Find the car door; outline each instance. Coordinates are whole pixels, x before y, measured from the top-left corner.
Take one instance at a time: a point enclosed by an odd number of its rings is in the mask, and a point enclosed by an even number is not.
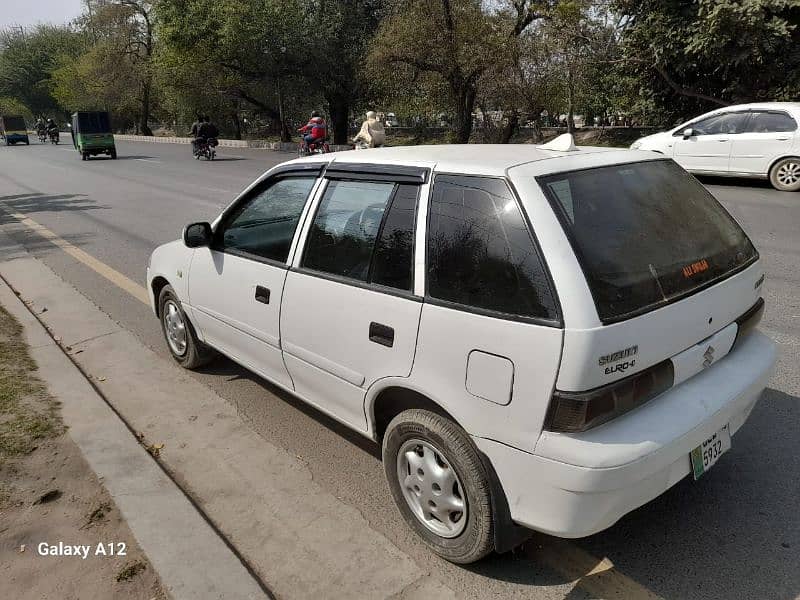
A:
[[[743,130],[747,117],[747,112],[729,112],[717,114],[687,125],[675,132],[674,159],[684,168],[693,172],[727,173],[729,169],[729,161],[734,138]],[[692,128],[692,135],[688,137],[683,136],[684,129]]]
[[[309,196],[316,181],[316,173],[295,173],[287,172],[270,178],[258,185],[225,213],[215,229],[212,246],[195,250],[189,272],[188,295],[197,327],[206,342],[252,370],[282,386],[292,390],[293,384],[282,359],[279,320],[282,295],[295,234]]]
[[[556,379],[561,356],[563,333],[555,296],[536,244],[518,202],[504,178],[438,174],[434,180],[427,220],[426,289],[412,379],[456,417],[471,434],[496,440],[532,451],[538,438]]]
[[[414,235],[417,206],[427,171],[418,170],[408,176],[398,176],[389,166],[386,173],[359,174],[341,166],[338,172],[328,169],[324,188],[304,234],[304,248],[287,277],[281,312],[281,330],[284,359],[298,394],[311,403],[353,427],[366,430],[366,420],[363,403],[367,388],[380,378],[390,376],[408,376],[412,367],[422,300],[413,293]]]
[[[794,118],[784,111],[774,110],[755,111],[750,112],[750,117],[743,132],[735,136],[732,148],[730,168],[731,172],[749,175],[767,175],[770,165],[778,158],[790,153],[797,133],[798,125]]]

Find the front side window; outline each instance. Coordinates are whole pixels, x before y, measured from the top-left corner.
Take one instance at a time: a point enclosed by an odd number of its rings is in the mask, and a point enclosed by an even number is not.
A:
[[[742,132],[748,116],[747,113],[726,113],[715,115],[691,124],[677,132],[682,135],[683,129],[688,128],[692,129],[694,135],[738,134]]]
[[[771,133],[792,132],[797,129],[797,124],[792,117],[785,113],[781,112],[753,112],[747,126],[747,132],[754,133]]]
[[[408,291],[412,289],[413,236],[419,186],[397,184],[392,182],[348,181],[333,180],[329,182],[309,232],[303,263],[303,267],[324,273]]]
[[[474,308],[513,315],[553,320],[557,318],[557,312],[546,274],[522,214],[506,183],[499,178],[440,175],[435,180],[429,211],[427,250],[427,294],[433,298]]]
[[[622,320],[662,306],[701,289],[730,275],[749,264],[758,256],[750,241],[736,222],[699,182],[670,159],[594,168],[537,178],[561,221],[584,271],[601,320],[606,323]]]
[[[217,235],[218,241],[217,248],[223,251],[241,252],[247,255],[286,263],[291,243],[307,198],[316,180],[310,177],[288,177],[278,179],[266,187],[256,191],[253,196],[236,207],[232,213],[226,217],[220,231]]]

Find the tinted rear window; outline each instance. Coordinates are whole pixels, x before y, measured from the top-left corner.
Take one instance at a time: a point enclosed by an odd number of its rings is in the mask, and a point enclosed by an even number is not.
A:
[[[10,131],[26,131],[26,125],[24,120],[22,117],[14,116],[7,116],[3,118],[3,122],[5,130]]]
[[[108,133],[111,131],[108,113],[102,112],[96,113],[78,113],[78,121],[81,134]]]
[[[565,173],[538,179],[566,231],[584,271],[601,319],[605,323],[617,321],[654,309],[714,283],[753,262],[758,256],[750,241],[735,221],[698,181],[670,160],[618,165]]]

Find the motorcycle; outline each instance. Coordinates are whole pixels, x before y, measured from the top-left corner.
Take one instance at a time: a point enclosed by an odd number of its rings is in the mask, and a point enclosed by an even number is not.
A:
[[[37,133],[39,141],[39,142],[43,144],[47,142],[47,134],[45,130],[39,130]]]
[[[324,154],[330,152],[330,148],[326,138],[317,140],[307,144],[305,140],[301,140],[298,151],[299,157],[308,156],[314,154]]]
[[[214,160],[216,153],[215,148],[218,144],[217,138],[209,138],[197,143],[195,154],[195,157],[198,161],[202,156],[207,160]]]
[[[53,130],[49,132],[49,139],[52,144],[58,144],[59,142],[59,133],[57,130]]]

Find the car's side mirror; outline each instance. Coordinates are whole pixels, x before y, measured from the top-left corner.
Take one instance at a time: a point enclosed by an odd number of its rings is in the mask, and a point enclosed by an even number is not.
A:
[[[692,128],[685,128],[683,132],[683,139],[687,139],[693,136],[694,132]]]
[[[211,225],[207,222],[198,222],[187,225],[183,231],[183,240],[185,245],[190,248],[206,247],[210,245],[212,240],[212,232]]]

